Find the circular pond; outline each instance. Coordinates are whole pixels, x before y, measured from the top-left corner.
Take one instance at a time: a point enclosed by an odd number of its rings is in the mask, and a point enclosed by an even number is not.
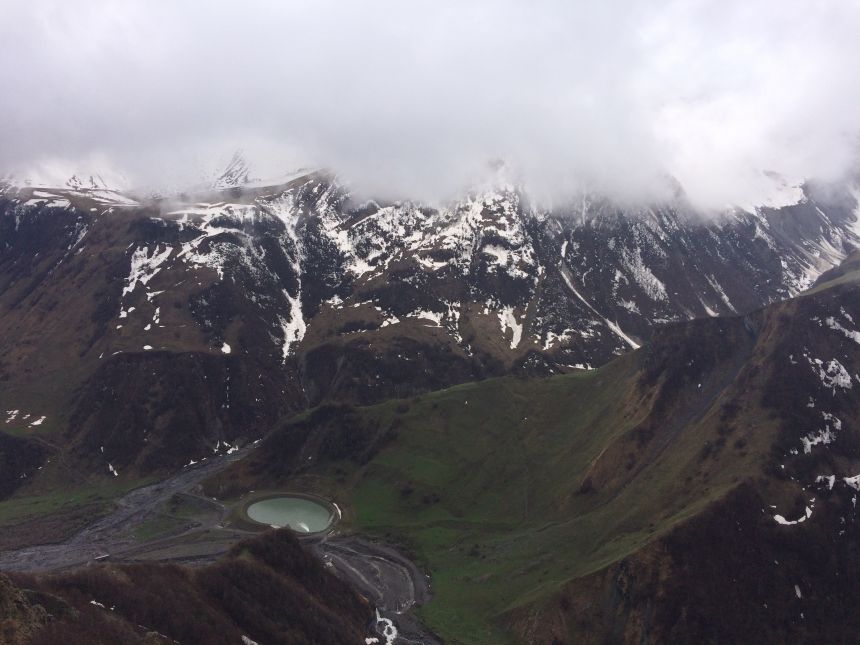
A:
[[[247,506],[246,513],[249,518],[255,522],[278,528],[286,527],[296,532],[307,534],[322,532],[328,529],[336,519],[336,512],[326,504],[302,497],[286,495],[264,499]]]

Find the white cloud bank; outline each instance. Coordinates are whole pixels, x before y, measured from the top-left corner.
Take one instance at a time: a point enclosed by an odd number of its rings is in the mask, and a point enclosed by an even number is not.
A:
[[[507,158],[535,191],[560,196],[584,187],[631,199],[659,197],[672,175],[699,206],[714,208],[758,200],[767,181],[762,171],[773,170],[792,178],[837,179],[856,163],[860,128],[860,2],[853,0],[770,0],[582,2],[428,1],[286,2],[6,0],[0,25],[0,172],[39,168],[41,173],[95,167],[126,175],[132,183],[180,183],[211,169],[236,147],[246,149],[260,176],[297,166],[327,165],[368,193],[423,198],[446,197],[471,181],[492,158]]]

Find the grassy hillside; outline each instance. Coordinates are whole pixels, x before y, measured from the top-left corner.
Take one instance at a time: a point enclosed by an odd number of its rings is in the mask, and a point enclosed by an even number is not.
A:
[[[236,496],[250,489],[276,486],[321,493],[344,506],[346,529],[381,537],[406,547],[432,577],[433,600],[418,610],[421,616],[445,641],[483,642],[494,641],[742,641],[754,633],[773,641],[810,641],[825,635],[843,642],[860,624],[841,610],[844,600],[860,598],[860,561],[856,557],[856,466],[860,460],[860,331],[860,291],[854,281],[838,281],[829,287],[741,318],[700,320],[663,328],[650,345],[594,371],[537,379],[503,378],[458,386],[410,400],[395,400],[369,407],[325,406],[284,423],[254,453],[207,485],[212,495]]]
[[[738,371],[750,357],[753,340],[742,319],[705,321],[667,331],[656,348],[624,357],[599,370],[537,379],[502,378],[458,386],[407,401],[396,400],[374,406],[305,415],[284,425],[258,452],[208,485],[211,493],[229,495],[268,484],[308,489],[330,496],[346,508],[351,529],[388,539],[406,547],[430,573],[434,599],[419,611],[426,623],[446,641],[484,642],[516,639],[506,615],[557,595],[571,579],[588,575],[630,554],[698,512],[745,479],[760,473],[772,438],[766,423],[750,417],[743,432],[734,429],[724,404]],[[326,437],[347,428],[362,428],[365,448],[359,461],[326,454]]]

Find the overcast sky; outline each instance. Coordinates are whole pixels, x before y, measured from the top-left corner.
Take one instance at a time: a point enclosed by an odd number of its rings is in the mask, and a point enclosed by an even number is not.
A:
[[[711,208],[755,200],[765,188],[762,171],[773,170],[792,178],[837,178],[857,161],[860,120],[860,1],[846,0],[555,2],[374,1],[300,2],[4,0],[0,25],[0,171],[45,175],[73,170],[121,173],[133,184],[185,182],[211,170],[235,149],[243,147],[260,177],[302,166],[328,166],[363,191],[387,197],[444,198],[476,180],[492,159],[503,158],[534,191],[561,196],[584,187],[634,199],[658,197],[674,176],[698,205]]]

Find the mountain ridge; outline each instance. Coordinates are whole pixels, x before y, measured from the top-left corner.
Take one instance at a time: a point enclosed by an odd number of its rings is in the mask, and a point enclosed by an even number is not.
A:
[[[857,629],[856,620],[837,600],[853,598],[859,561],[854,557],[860,403],[860,336],[856,329],[858,282],[856,278],[742,315],[674,323],[660,328],[648,344],[595,370],[537,379],[501,377],[367,406],[322,407],[283,422],[256,450],[205,484],[209,494],[229,499],[251,488],[302,488],[341,502],[349,528],[406,547],[433,577],[434,599],[418,613],[444,640],[529,642],[640,641],[660,643],[717,640],[735,642],[756,634],[763,641],[845,640]],[[352,444],[338,440],[346,432]]]
[[[664,207],[624,213],[605,200],[580,204],[577,211],[536,211],[512,185],[490,193],[475,194],[440,211],[410,203],[352,203],[348,190],[323,173],[312,173],[277,187],[233,187],[209,194],[228,201],[202,202],[163,199],[135,204],[123,199],[109,205],[104,190],[72,188],[39,199],[31,188],[3,189],[0,219],[0,301],[6,342],[0,387],[4,411],[25,410],[9,427],[25,429],[23,414],[47,416],[45,429],[64,428],[72,444],[101,449],[82,429],[104,404],[93,398],[105,373],[120,384],[122,372],[148,374],[158,353],[191,353],[225,365],[224,380],[216,390],[202,388],[195,443],[164,452],[166,465],[201,459],[209,448],[260,437],[251,418],[269,420],[331,398],[367,403],[509,372],[547,374],[596,367],[646,341],[661,324],[703,316],[747,311],[794,295],[851,252],[857,242],[857,207],[848,191],[835,198],[808,186],[806,200],[785,209],[726,214],[720,219],[704,220]],[[266,375],[272,386],[255,395],[255,415],[230,410],[229,371]],[[147,386],[148,395],[119,399],[128,412],[112,411],[114,418],[132,420],[139,438],[146,435],[146,399],[158,396]],[[137,455],[109,455],[103,468],[148,471]],[[54,393],[54,411],[26,410],[28,399],[44,400],[45,388]],[[68,386],[55,380],[60,365],[67,377]],[[99,367],[117,362],[121,354],[124,368]],[[176,422],[164,421],[165,438]]]

